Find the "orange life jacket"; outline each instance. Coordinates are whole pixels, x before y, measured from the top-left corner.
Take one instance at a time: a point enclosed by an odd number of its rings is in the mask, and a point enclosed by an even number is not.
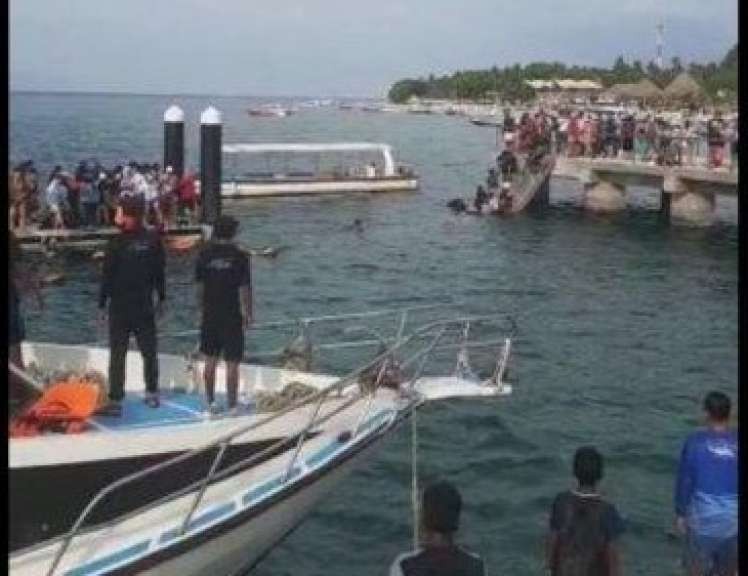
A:
[[[36,436],[47,430],[54,430],[66,433],[77,433],[85,429],[87,420],[96,410],[101,392],[99,385],[89,380],[70,377],[69,379],[55,383],[43,393],[42,397],[25,412],[11,423],[9,433],[10,437],[17,437]]]

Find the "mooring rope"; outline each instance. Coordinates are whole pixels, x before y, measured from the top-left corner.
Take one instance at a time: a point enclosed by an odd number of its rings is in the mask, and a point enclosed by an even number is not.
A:
[[[419,547],[419,511],[418,488],[417,463],[417,409],[414,408],[412,414],[411,437],[412,483],[412,510],[413,532],[413,552],[417,551]]]

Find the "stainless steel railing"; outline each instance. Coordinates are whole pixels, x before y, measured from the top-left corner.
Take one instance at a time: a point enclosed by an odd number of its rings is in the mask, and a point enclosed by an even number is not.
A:
[[[284,475],[284,482],[288,481],[294,464],[308,435],[313,428],[325,422],[364,396],[360,391],[330,413],[318,418],[320,408],[332,392],[341,392],[354,383],[363,372],[389,360],[407,345],[437,330],[429,344],[410,356],[403,366],[411,364],[420,358],[421,362],[406,390],[411,396],[410,406],[414,408],[419,399],[413,395],[413,385],[425,367],[429,356],[450,327],[460,326],[466,319],[433,322],[419,328],[406,337],[402,337],[396,343],[367,363],[320,390],[254,423],[240,427],[209,443],[124,477],[103,488],[92,498],[65,535],[46,575],[53,576],[73,540],[81,532],[85,522],[99,503],[114,492],[137,481],[217,448],[217,453],[206,476],[200,481],[164,497],[120,518],[119,522],[188,493],[198,487],[198,492],[181,524],[181,532],[185,533],[211,481],[222,478],[242,466],[246,467],[289,441],[285,438],[259,452],[218,472],[218,468],[228,447],[234,439],[265,426],[304,405],[317,402],[312,415],[300,433],[295,450]],[[370,393],[373,397],[381,381],[383,370],[380,370],[377,380]],[[364,414],[368,412],[371,404],[367,403]]]

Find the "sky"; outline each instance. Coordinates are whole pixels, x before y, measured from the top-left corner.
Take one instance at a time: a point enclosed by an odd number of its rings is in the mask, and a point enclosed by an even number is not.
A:
[[[655,26],[660,19],[665,25],[665,61],[676,55],[684,62],[719,60],[737,40],[737,0],[513,0],[239,0],[9,0],[10,89],[17,90],[278,96],[335,97],[383,97],[392,83],[401,78],[538,61],[560,61],[569,64],[610,66],[618,55],[647,62],[655,57]]]

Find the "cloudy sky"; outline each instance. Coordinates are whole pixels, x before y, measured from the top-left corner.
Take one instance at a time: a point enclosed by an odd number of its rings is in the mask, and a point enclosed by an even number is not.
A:
[[[513,0],[197,0],[10,0],[10,85],[15,90],[114,91],[118,92],[320,96],[382,96],[392,82],[402,77],[545,60],[609,66],[618,54],[647,62],[655,57],[655,23],[662,18],[665,25],[665,59],[678,55],[683,61],[719,59],[737,40],[737,0]]]

